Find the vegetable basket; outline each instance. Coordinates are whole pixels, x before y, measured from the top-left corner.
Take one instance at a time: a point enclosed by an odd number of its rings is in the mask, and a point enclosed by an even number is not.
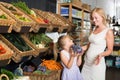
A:
[[[71,23],[73,22],[71,22],[65,18],[57,14],[51,12],[47,12],[36,9],[33,9],[35,12],[46,19],[51,22],[51,25],[55,25],[53,24],[58,25],[59,25],[59,32],[65,32],[69,31],[69,29],[73,26],[75,26]],[[44,16],[45,15],[47,16]]]
[[[60,26],[64,29],[63,30],[62,32],[68,32],[72,30],[73,27],[74,29],[75,25],[68,19],[67,19],[64,17],[58,14],[54,14],[55,16],[56,17],[60,19],[59,21],[60,21],[64,24]],[[66,29],[67,29],[67,30],[66,31]]]
[[[51,73],[47,75],[42,75],[41,73],[41,75],[36,73],[24,72],[25,77],[26,76],[29,76],[31,80],[61,80],[59,79],[59,75],[58,71],[52,71]]]
[[[36,9],[32,8],[33,11],[37,14],[43,18],[48,22],[50,23],[50,27],[52,30],[52,32],[56,32],[60,30],[61,26],[61,22],[60,24],[59,21],[56,21],[55,23],[56,17],[52,16],[51,14],[49,15],[50,12],[43,11]]]
[[[23,34],[23,35],[20,36],[31,46],[38,52],[32,56],[36,56],[35,57],[39,55],[39,53],[47,51],[48,50],[47,46],[46,48],[39,48],[35,46],[36,45],[32,43],[27,36]]]
[[[0,8],[0,33],[7,33],[5,32],[10,33],[12,30],[12,28],[15,24],[16,26],[16,21],[13,19],[7,14],[2,10]]]
[[[12,43],[4,36],[0,34],[0,38],[14,51],[14,53],[12,57],[12,59],[16,62],[17,62],[21,61],[22,57],[26,56],[30,56],[38,54],[38,52],[39,51],[35,50],[33,46],[29,46],[31,45],[25,40],[24,39],[22,40],[26,42],[23,43],[26,43],[30,48],[30,50],[24,51],[22,51],[19,49],[14,45],[12,44],[14,43]]]
[[[7,43],[5,43],[5,41],[3,39],[1,39],[1,37],[0,37],[0,60],[11,59],[13,54],[13,51],[9,48],[9,46],[7,45]],[[2,51],[4,49],[4,51]],[[2,49],[2,48],[4,48]]]
[[[28,16],[24,13],[22,12],[14,6],[11,4],[3,2],[0,2],[0,9],[2,9],[4,11],[14,19],[17,23],[18,24],[14,25],[13,29],[17,32],[31,32],[36,25],[36,23]]]
[[[30,8],[28,8],[28,6],[26,5],[26,3],[20,1],[16,3],[11,3],[21,11],[24,12],[26,15],[29,16],[30,18],[36,22],[36,26],[33,28],[33,32],[38,32],[38,31],[41,31],[42,28],[42,31],[46,32],[45,31],[50,31],[51,28],[50,27],[49,23],[45,22],[44,18],[40,16],[37,14],[32,10]],[[23,6],[20,5],[23,5]],[[24,7],[23,7],[24,6]]]

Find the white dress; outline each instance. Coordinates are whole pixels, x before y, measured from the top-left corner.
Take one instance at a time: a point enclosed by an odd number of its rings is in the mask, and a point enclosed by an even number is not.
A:
[[[106,47],[106,39],[105,41],[106,34],[109,29],[110,28],[105,28],[104,30],[97,34],[92,33],[89,37],[90,46],[88,50],[85,55],[85,59],[84,57],[85,62],[82,69],[82,73],[81,71],[84,80],[105,80],[105,75],[106,69],[105,60],[103,56],[99,64],[97,65],[94,64],[94,61],[97,55],[103,52],[104,52],[104,51]]]
[[[63,70],[61,78],[61,80],[83,80],[82,76],[80,72],[79,67],[78,68],[76,61],[77,63],[77,57],[74,58],[76,59],[74,59],[72,67],[69,69],[62,63],[63,67],[64,67]],[[65,57],[66,56],[69,60],[70,58],[70,56],[68,52],[64,50],[62,50],[62,55],[63,53]]]

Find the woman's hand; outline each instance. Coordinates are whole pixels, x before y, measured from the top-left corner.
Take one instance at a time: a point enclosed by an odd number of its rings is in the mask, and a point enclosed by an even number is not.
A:
[[[102,57],[101,55],[98,55],[95,60],[94,63],[96,65],[98,65],[99,64]]]

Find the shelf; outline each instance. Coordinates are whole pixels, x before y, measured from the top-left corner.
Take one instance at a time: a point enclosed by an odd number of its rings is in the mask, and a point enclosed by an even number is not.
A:
[[[84,12],[90,13],[91,11],[84,8],[84,10],[83,8]]]
[[[72,18],[81,19],[79,20],[83,19],[78,16],[72,14]],[[68,17],[70,15],[68,14],[61,14],[61,16],[63,16],[66,17],[64,16]]]
[[[73,3],[57,3],[61,6],[67,7],[71,5],[73,8],[80,10],[82,10],[82,7],[79,6]]]
[[[85,20],[84,21],[89,22],[91,21],[87,19],[83,19]]]

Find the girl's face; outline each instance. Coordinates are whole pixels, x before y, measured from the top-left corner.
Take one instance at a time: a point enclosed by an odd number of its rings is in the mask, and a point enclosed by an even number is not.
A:
[[[72,38],[71,40],[68,36],[65,40],[65,45],[69,47],[70,47],[74,44]]]
[[[95,26],[99,26],[100,24],[104,24],[102,23],[103,19],[97,12],[94,12],[92,15],[92,20]]]

